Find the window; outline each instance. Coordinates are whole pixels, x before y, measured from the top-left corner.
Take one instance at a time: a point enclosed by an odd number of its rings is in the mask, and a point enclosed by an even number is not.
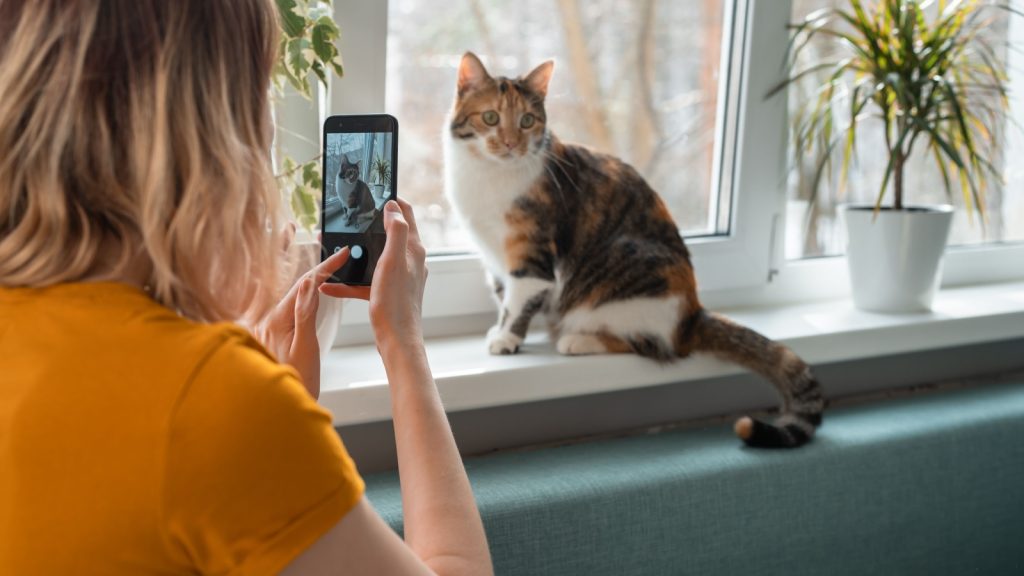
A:
[[[688,240],[704,301],[714,307],[841,297],[849,292],[844,261],[832,258],[786,261],[790,257],[837,254],[843,243],[829,204],[822,203],[809,250],[799,200],[806,197],[789,167],[787,111],[788,93],[766,99],[766,94],[784,78],[783,60],[788,40],[787,23],[830,0],[701,0],[695,3],[657,0],[460,0],[441,6],[426,0],[334,0],[346,76],[333,82],[328,96],[320,102],[322,114],[376,113],[386,109],[400,121],[400,194],[414,202],[431,257],[424,307],[427,335],[481,332],[494,320],[494,305],[480,265],[445,204],[441,179],[443,120],[453,100],[455,68],[464,50],[477,51],[494,74],[521,74],[551,56],[558,62],[548,103],[554,129],[564,138],[607,149],[637,165],[665,198]],[[951,250],[946,257],[944,283],[958,284],[1021,278],[1024,268],[1024,243],[1011,244],[1024,238],[1021,194],[990,195],[990,215],[999,212],[1002,232],[990,225],[984,238],[968,224],[959,222],[954,243],[987,242],[970,250]],[[354,302],[346,308],[338,344],[370,340],[364,305]],[[860,179],[876,187],[869,148],[861,154]],[[1008,193],[1024,179],[1024,167],[1008,164]],[[1024,149],[1024,138],[1015,140],[1008,134],[1007,159]],[[1024,38],[1024,18],[1003,34]],[[1010,52],[1011,69],[1024,70],[1024,57]],[[923,196],[912,199],[922,202],[945,200]],[[919,190],[936,189],[925,182]]]
[[[728,193],[721,194],[712,173],[720,130],[716,129],[723,31],[724,1],[718,0],[679,3],[662,0],[505,0],[499,1],[459,0],[439,11],[437,3],[427,0],[390,0],[388,18],[386,109],[401,120],[400,177],[403,195],[421,210],[419,218],[425,241],[432,251],[472,249],[444,199],[441,180],[443,159],[440,142],[445,117],[452,105],[457,67],[462,53],[469,49],[481,56],[492,75],[518,76],[551,57],[557,65],[546,104],[552,128],[563,140],[582,143],[619,156],[637,168],[663,197],[683,232],[689,235],[711,235],[728,232]]]
[[[414,201],[432,253],[424,304],[424,326],[436,375],[447,409],[456,411],[572,397],[728,374],[715,362],[698,358],[670,370],[637,358],[603,356],[581,361],[536,352],[513,358],[487,357],[480,339],[495,319],[495,307],[480,264],[447,215],[440,178],[440,134],[453,94],[453,76],[458,57],[467,49],[494,55],[486,61],[494,74],[520,73],[552,55],[558,60],[551,102],[555,128],[564,137],[599,145],[582,104],[592,100],[577,89],[564,14],[577,15],[613,150],[634,163],[632,116],[639,93],[616,85],[616,75],[637,61],[645,10],[655,10],[651,94],[665,124],[666,135],[686,141],[673,144],[682,177],[658,169],[646,174],[672,206],[692,253],[704,305],[728,311],[742,321],[782,341],[801,339],[807,359],[821,363],[1019,337],[1020,287],[984,286],[958,291],[950,308],[932,316],[866,317],[830,300],[849,295],[846,261],[833,257],[786,260],[785,244],[801,228],[787,209],[789,171],[787,93],[768,99],[765,95],[782,80],[789,21],[810,9],[810,0],[460,0],[443,4],[417,0],[332,0],[342,34],[345,74],[319,103],[321,115],[390,112],[400,120],[400,194]],[[325,378],[336,381],[320,398],[342,424],[358,424],[388,419],[387,382],[371,345],[336,351],[326,359]],[[950,285],[1024,279],[1024,245],[991,244],[947,252],[943,283]],[[335,346],[373,343],[364,302],[347,301]],[[735,408],[733,400],[718,399],[726,411]],[[680,105],[695,117],[673,116]],[[370,431],[375,449],[383,439]],[[678,53],[690,46],[702,54]],[[705,74],[716,74],[713,88]]]
[[[787,211],[786,256],[792,258],[842,254],[845,235],[836,209],[840,203],[874,203],[887,163],[881,119],[866,118],[859,133],[856,154],[857,161],[850,171],[851,176],[844,191],[840,193],[838,160],[831,179],[827,179],[813,202],[811,187],[820,158],[816,152],[797,158],[789,177]],[[950,240],[952,246],[1024,241],[1024,197],[1018,192],[1024,185],[1024,166],[1011,160],[1020,155],[1024,141],[1021,130],[1009,125],[998,131],[1007,152],[995,161],[1004,163],[1006,182],[1001,184],[992,180],[986,196],[986,225],[982,226],[976,212],[972,218],[966,210],[956,209]],[[952,203],[960,209],[963,205],[962,198],[948,198],[941,175],[923,142],[916,145],[906,172],[908,203],[935,204]],[[1010,59],[1011,80],[1016,80],[1012,92],[1019,92],[1024,85],[1013,75],[1023,70],[1024,57],[1010,49],[1008,41],[1024,40],[1024,22],[1002,13],[989,29],[991,45],[1002,52],[998,56]],[[797,21],[822,8],[847,6],[847,0],[793,0],[793,20]],[[822,37],[808,45],[803,64],[829,59],[837,52],[836,42]],[[790,90],[790,112],[807,100],[809,87],[821,82],[821,77],[812,77],[808,83]],[[1024,106],[1011,107],[1020,122]],[[938,5],[932,4],[930,8],[934,13]],[[891,203],[891,195],[884,200]],[[1024,103],[1018,94],[1017,101]]]
[[[785,27],[789,11],[749,0],[710,0],[680,6],[666,0],[546,0],[480,4],[482,12],[475,13],[469,0],[446,5],[443,18],[422,0],[393,0],[389,3],[335,0],[335,13],[342,29],[341,50],[345,58],[345,76],[333,83],[324,107],[332,114],[391,112],[400,119],[399,194],[413,201],[432,254],[424,311],[429,335],[431,320],[445,325],[438,333],[478,330],[493,321],[494,304],[484,282],[480,263],[449,218],[440,180],[440,132],[454,92],[454,73],[458,58],[466,49],[486,50],[484,37],[489,37],[499,55],[487,60],[494,74],[521,73],[553,55],[560,61],[550,99],[555,128],[565,139],[589,140],[591,131],[608,133],[586,143],[594,145],[606,137],[614,152],[641,166],[669,205],[686,234],[703,291],[765,286],[771,274],[775,231],[783,205],[785,117],[784,98],[763,98],[779,78],[778,55],[786,49]],[[600,123],[581,105],[594,99],[574,89],[580,65],[592,67],[592,75],[584,77],[599,97]],[[343,334],[360,334],[348,342],[367,339],[365,313],[359,303],[346,309]],[[648,95],[644,101],[642,90],[617,76],[638,78],[637,61],[645,60]],[[657,114],[661,125],[635,128],[636,118],[649,122]],[[654,31],[648,38],[641,32],[646,25]],[[576,33],[586,40],[566,40]]]

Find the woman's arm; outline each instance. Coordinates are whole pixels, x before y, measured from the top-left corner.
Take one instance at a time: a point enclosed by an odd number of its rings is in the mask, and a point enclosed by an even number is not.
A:
[[[420,240],[411,205],[391,202],[386,205],[385,218],[389,244],[378,265],[385,265],[381,284],[375,281],[371,299],[371,311],[378,347],[389,379],[404,514],[406,543],[432,568],[440,574],[489,574],[491,563],[483,527],[467,477],[428,365],[420,324],[423,289],[426,277],[425,252]]]
[[[303,574],[364,573],[383,574],[437,574],[443,576],[487,576],[493,573],[486,538],[474,498],[427,362],[420,325],[423,288],[426,279],[425,254],[409,204],[390,202],[385,206],[385,224],[388,235],[387,245],[378,263],[371,288],[324,284],[319,291],[332,296],[370,299],[370,316],[390,385],[404,513],[405,544],[393,533],[365,500],[353,510],[291,565],[286,573]]]
[[[391,386],[391,393],[405,525],[405,541],[436,573],[446,575],[482,575],[491,573],[491,562],[483,527],[465,471],[429,369],[422,343],[418,345],[410,343],[407,349],[381,349]]]

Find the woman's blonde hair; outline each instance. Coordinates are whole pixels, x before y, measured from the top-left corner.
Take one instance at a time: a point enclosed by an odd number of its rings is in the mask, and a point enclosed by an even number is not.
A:
[[[0,287],[39,287],[122,271],[134,260],[150,268],[149,285],[155,299],[191,318],[203,321],[234,320],[263,313],[279,290],[283,271],[280,231],[282,202],[271,171],[270,78],[278,36],[277,14],[270,0],[0,0]]]

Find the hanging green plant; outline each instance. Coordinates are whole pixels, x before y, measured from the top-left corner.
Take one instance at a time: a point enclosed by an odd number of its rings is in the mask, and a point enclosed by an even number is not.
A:
[[[343,67],[340,53],[336,45],[341,33],[333,18],[333,11],[330,0],[276,0],[282,32],[272,79],[275,92],[280,96],[288,86],[311,101],[317,84],[327,86],[329,74],[343,76]],[[309,230],[318,224],[320,191],[322,180],[319,156],[299,161],[286,155],[278,160],[277,165],[281,171],[278,176],[282,190],[290,204],[298,224]]]

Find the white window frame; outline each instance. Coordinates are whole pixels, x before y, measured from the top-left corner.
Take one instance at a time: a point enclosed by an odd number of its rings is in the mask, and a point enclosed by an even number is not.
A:
[[[848,274],[843,256],[792,261],[784,259],[788,141],[787,96],[785,89],[769,100],[763,96],[785,76],[783,62],[791,16],[791,0],[726,0],[726,21],[736,31],[723,47],[721,77],[739,83],[735,98],[720,89],[718,123],[722,127],[729,101],[737,105],[736,130],[716,149],[713,185],[731,196],[730,235],[687,239],[697,273],[701,297],[708,306],[723,307],[805,301],[849,296]],[[385,111],[388,1],[334,0],[335,11],[342,33],[340,46],[345,62],[345,77],[333,80],[320,115],[374,113]],[[482,331],[493,319],[495,304],[484,281],[483,268],[477,255],[431,256],[428,263],[431,273],[425,294],[424,313],[427,336]],[[949,248],[944,265],[943,286],[950,286],[1024,278],[1024,244]],[[347,302],[335,346],[372,341],[364,302]],[[722,171],[725,146],[733,146],[734,161]],[[736,60],[742,61],[739,73],[726,73]]]

